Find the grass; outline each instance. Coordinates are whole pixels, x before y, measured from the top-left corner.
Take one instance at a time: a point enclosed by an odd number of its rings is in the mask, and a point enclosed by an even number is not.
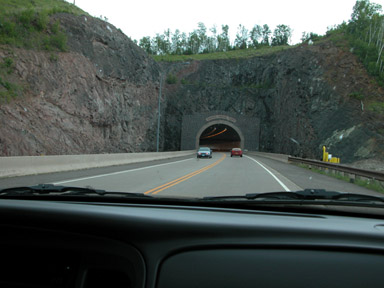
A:
[[[373,101],[373,102],[367,104],[367,110],[378,113],[379,114],[384,115],[384,102],[377,101]]]
[[[13,99],[21,95],[22,95],[23,91],[22,87],[7,80],[0,77],[0,104],[7,103],[8,103]]]
[[[232,50],[225,52],[219,52],[203,54],[185,55],[152,55],[154,60],[160,62],[183,62],[193,60],[202,60],[235,59],[241,59],[267,55],[294,48],[298,46],[275,46],[273,47],[264,47],[256,49],[251,48],[247,49]]]
[[[87,14],[82,10],[71,3],[63,0],[0,0],[0,5],[1,9],[0,12],[0,16],[8,15],[13,14],[19,14],[25,11],[32,10],[39,13],[46,12],[50,15],[61,12],[73,14],[78,15]]]
[[[0,31],[0,43],[14,47],[20,47],[30,49],[53,51],[67,51],[67,39],[65,33],[62,31],[58,22],[53,22],[51,16],[57,13],[69,13],[77,15],[86,14],[86,13],[72,4],[62,0],[0,0]]]
[[[63,52],[67,51],[67,36],[62,30],[58,21],[53,21],[52,16],[58,13],[68,13],[76,15],[89,15],[74,5],[63,0],[0,0],[0,45],[6,45],[7,49],[13,49],[13,47],[48,51],[51,53],[50,61],[57,61],[57,56],[55,56],[55,52],[59,51]],[[14,60],[10,57],[4,57],[0,63],[0,104],[9,103],[13,99],[23,95],[23,87],[13,81],[14,65]]]
[[[10,79],[12,74],[14,70],[14,62],[13,58],[9,57],[4,57],[0,63],[0,104],[9,102],[14,98],[18,96],[22,93],[22,89],[17,85],[13,83]]]
[[[357,178],[353,180],[353,183],[357,185],[377,192],[384,193],[384,186],[377,181],[374,181],[370,179],[365,180],[358,178]],[[351,182],[350,177],[341,174],[336,172],[337,173],[332,173],[328,172],[328,173],[323,170],[318,169],[313,167],[309,168],[309,165],[303,164],[294,164],[302,168],[309,169],[314,172],[332,177],[346,182]]]

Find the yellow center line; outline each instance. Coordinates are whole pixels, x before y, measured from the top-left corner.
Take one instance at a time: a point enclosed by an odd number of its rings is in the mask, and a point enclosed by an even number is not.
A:
[[[215,166],[221,162],[227,157],[224,153],[223,155],[220,159],[213,163],[200,169],[183,176],[176,179],[167,183],[154,188],[143,193],[145,194],[149,194],[154,195],[162,191],[178,184],[188,179],[205,171]]]

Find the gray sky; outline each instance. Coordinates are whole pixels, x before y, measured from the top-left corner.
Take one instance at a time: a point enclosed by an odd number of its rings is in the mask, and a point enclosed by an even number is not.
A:
[[[107,17],[109,22],[121,30],[129,37],[138,40],[145,36],[155,37],[156,33],[162,34],[168,27],[173,33],[176,29],[188,33],[197,28],[197,22],[203,22],[208,30],[215,24],[219,33],[221,32],[221,25],[229,25],[231,42],[235,39],[237,28],[240,23],[250,31],[255,24],[268,24],[272,32],[277,25],[282,24],[290,26],[293,31],[292,44],[299,43],[303,31],[316,33],[322,35],[327,31],[327,27],[339,24],[349,20],[356,0],[264,0],[230,0],[195,0],[191,1],[169,0],[107,0],[76,0],[76,5],[93,16],[100,16]],[[370,1],[384,6],[384,0]],[[72,4],[73,0],[66,0]]]

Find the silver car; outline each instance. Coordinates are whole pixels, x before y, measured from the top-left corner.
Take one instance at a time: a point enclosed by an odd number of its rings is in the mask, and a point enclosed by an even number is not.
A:
[[[200,147],[198,151],[197,152],[197,158],[212,158],[212,150],[208,147]]]

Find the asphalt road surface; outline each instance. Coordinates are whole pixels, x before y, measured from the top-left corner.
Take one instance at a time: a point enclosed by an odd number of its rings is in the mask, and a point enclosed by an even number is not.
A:
[[[358,193],[377,194],[371,191],[349,183],[326,176],[289,164],[257,156],[231,157],[229,153],[215,152],[212,159],[198,159],[192,156],[175,159],[150,162],[77,171],[0,179],[0,189],[9,187],[31,185],[43,183],[82,187],[89,187],[111,191],[143,193],[149,195],[164,196],[193,197],[239,195],[250,193],[257,193],[279,191],[294,191],[306,188],[320,188],[337,191]]]

